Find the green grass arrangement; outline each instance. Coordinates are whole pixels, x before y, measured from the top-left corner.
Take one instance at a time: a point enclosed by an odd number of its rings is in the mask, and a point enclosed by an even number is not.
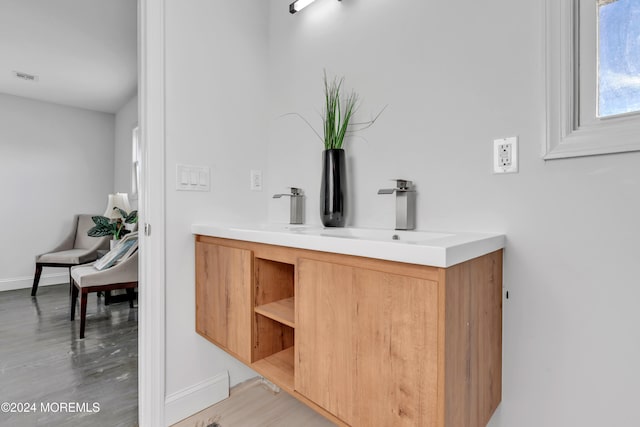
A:
[[[325,103],[323,119],[324,125],[324,143],[325,149],[342,149],[346,133],[347,135],[349,125],[357,105],[358,97],[354,91],[350,92],[342,103],[340,97],[344,78],[335,78],[329,82],[325,71],[324,76]]]
[[[306,118],[297,113],[288,113],[284,115],[294,115],[300,118],[309,126],[319,139],[323,142],[325,149],[342,149],[344,145],[345,137],[350,134],[363,130],[373,125],[384,110],[386,106],[373,118],[369,121],[357,123],[351,121],[357,108],[359,99],[356,93],[352,91],[345,97],[341,97],[344,80],[344,77],[340,78],[334,77],[330,82],[325,71],[324,74],[324,81],[325,103],[322,116],[323,123],[324,137],[319,134]]]

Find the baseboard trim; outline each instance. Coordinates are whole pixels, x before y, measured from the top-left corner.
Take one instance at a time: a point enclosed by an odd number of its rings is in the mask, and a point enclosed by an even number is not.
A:
[[[33,284],[33,275],[24,277],[0,279],[0,292],[3,291],[31,288]],[[42,275],[39,283],[39,287],[53,285],[68,283],[69,281],[68,271],[64,273],[44,274]]]
[[[165,425],[170,426],[204,409],[229,397],[229,376],[227,371],[167,396],[165,400]]]

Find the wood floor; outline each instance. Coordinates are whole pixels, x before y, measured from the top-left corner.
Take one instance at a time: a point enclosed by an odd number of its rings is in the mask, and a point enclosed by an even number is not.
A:
[[[138,400],[137,369],[138,348],[137,337],[137,308],[130,309],[127,302],[104,306],[103,299],[91,294],[89,298],[85,339],[79,340],[79,315],[73,323],[69,319],[69,284],[39,287],[37,297],[31,298],[29,289],[0,292],[0,406],[4,402],[12,402],[16,405],[29,404],[34,413],[6,413],[4,405],[0,411],[0,426],[25,427],[40,426],[73,427],[79,426],[132,427],[137,425]],[[94,402],[99,405],[99,412],[95,412]]]
[[[275,393],[264,386],[256,378],[233,388],[229,398],[198,413],[172,426],[173,427],[336,427],[333,423],[327,420],[283,391]]]

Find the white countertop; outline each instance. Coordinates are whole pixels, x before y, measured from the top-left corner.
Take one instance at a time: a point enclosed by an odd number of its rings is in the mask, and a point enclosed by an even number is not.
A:
[[[448,267],[495,251],[504,247],[506,238],[503,234],[489,233],[463,232],[402,231],[394,230],[352,228],[325,228],[318,226],[279,224],[237,225],[213,224],[193,224],[191,228],[194,234],[320,251],[374,258],[437,267]]]

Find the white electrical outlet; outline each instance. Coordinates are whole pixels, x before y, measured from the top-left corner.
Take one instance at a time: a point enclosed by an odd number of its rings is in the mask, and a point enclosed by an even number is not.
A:
[[[262,191],[262,171],[260,170],[251,170],[250,173],[250,189],[253,191]]]
[[[493,160],[494,166],[494,173],[518,173],[518,141],[517,137],[510,137],[508,138],[498,139],[494,140]]]

